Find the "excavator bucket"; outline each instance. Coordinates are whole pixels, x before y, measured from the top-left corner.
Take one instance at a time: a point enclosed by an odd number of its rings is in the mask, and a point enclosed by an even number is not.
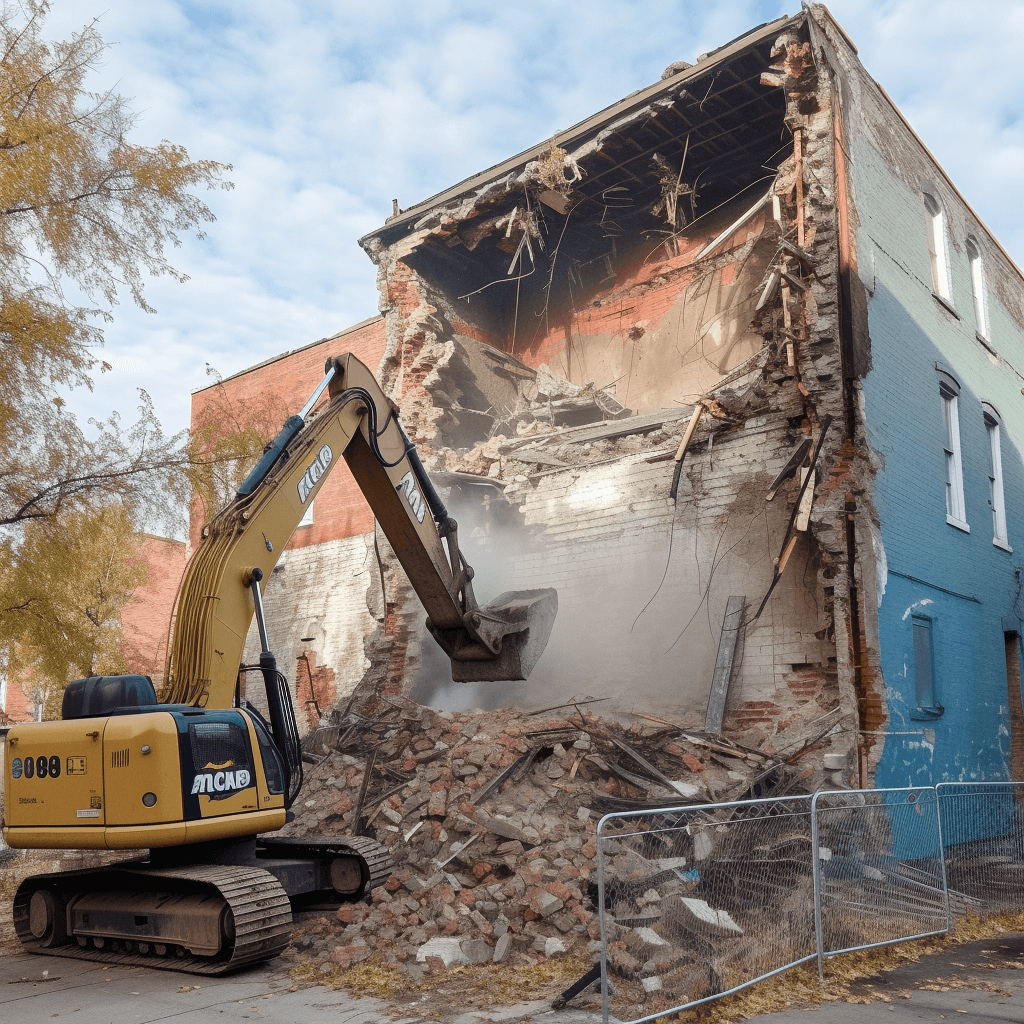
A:
[[[523,680],[528,678],[548,643],[557,611],[557,592],[552,589],[507,591],[473,614],[472,621],[479,631],[500,635],[500,648],[497,654],[481,658],[480,645],[475,645],[475,651],[457,651],[452,653],[452,679],[456,682]]]

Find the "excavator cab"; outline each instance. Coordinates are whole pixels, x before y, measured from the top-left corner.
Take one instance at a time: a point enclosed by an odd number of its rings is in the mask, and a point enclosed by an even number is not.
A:
[[[68,720],[107,716],[122,708],[137,707],[157,704],[156,692],[150,677],[143,675],[119,675],[115,676],[97,676],[74,680],[68,683],[63,695],[61,719]]]

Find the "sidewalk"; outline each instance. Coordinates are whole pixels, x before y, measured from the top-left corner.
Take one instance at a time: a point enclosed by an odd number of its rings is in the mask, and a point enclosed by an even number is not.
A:
[[[324,987],[297,988],[280,962],[225,978],[206,978],[141,968],[101,967],[82,961],[14,953],[0,957],[0,1019],[26,1024],[47,1024],[70,1016],[74,1024],[154,1024],[174,1018],[175,1024],[200,1024],[257,1021],[273,1024],[427,1024],[428,1018],[417,1014],[416,1003],[356,997]],[[1024,932],[954,946],[892,971],[853,983],[849,996],[866,1002],[824,1003],[808,1009],[794,1009],[750,1018],[760,1024],[896,1024],[919,1022],[961,1021],[977,1024],[1024,1021]],[[554,1013],[547,1002],[538,1001],[464,1012],[454,1005],[444,1024],[599,1024],[600,1015],[571,1008]]]

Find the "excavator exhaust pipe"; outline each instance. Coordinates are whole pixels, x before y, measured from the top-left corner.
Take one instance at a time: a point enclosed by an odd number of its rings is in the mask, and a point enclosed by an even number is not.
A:
[[[428,620],[427,628],[451,659],[453,682],[511,681],[528,679],[548,643],[557,611],[557,592],[552,589],[506,591],[488,604],[466,614],[466,628],[459,630],[436,629]]]

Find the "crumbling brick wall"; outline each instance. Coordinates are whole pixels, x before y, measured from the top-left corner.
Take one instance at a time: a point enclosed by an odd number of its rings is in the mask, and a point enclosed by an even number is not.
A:
[[[801,21],[770,46],[774,63],[759,85],[780,95],[778,125],[793,141],[762,204],[751,190],[703,212],[696,198],[700,174],[689,180],[681,136],[682,166],[665,177],[656,211],[671,228],[658,234],[621,231],[605,256],[564,269],[591,239],[572,233],[588,175],[604,173],[595,153],[615,154],[614,135],[640,131],[671,102],[665,97],[609,115],[606,127],[576,148],[559,140],[490,180],[481,180],[362,240],[375,262],[388,324],[388,348],[381,370],[435,470],[480,472],[500,485],[541,549],[507,553],[496,587],[556,586],[562,602],[551,645],[528,684],[477,695],[481,703],[510,698],[532,707],[580,696],[609,697],[620,707],[700,721],[707,703],[726,598],[743,593],[751,619],[773,579],[800,484],[799,474],[783,485],[772,503],[764,499],[773,478],[805,438],[818,439],[830,422],[815,469],[813,511],[760,618],[746,625],[727,707],[726,728],[832,730],[831,747],[850,758],[843,782],[857,781],[857,732],[880,714],[869,630],[858,607],[859,589],[874,570],[847,527],[854,512],[870,513],[871,465],[863,455],[855,399],[846,383],[854,376],[853,356],[844,350],[832,82],[820,74]],[[444,410],[460,397],[449,372],[454,352],[469,340],[480,341],[582,387],[605,388],[633,414],[703,402],[712,411],[690,441],[677,502],[668,499],[673,453],[685,423],[679,418],[633,439],[583,446],[553,442],[543,450],[569,464],[551,469],[550,456],[535,463],[498,436],[471,451],[453,441]],[[436,699],[444,666],[425,662],[405,679]],[[608,235],[624,216],[605,190],[596,200]],[[563,196],[563,222],[537,199],[542,184]],[[527,297],[528,253],[548,283]],[[511,255],[508,285],[484,268],[499,265]],[[717,383],[739,364],[741,382],[722,390]],[[467,267],[476,260],[478,288]]]

